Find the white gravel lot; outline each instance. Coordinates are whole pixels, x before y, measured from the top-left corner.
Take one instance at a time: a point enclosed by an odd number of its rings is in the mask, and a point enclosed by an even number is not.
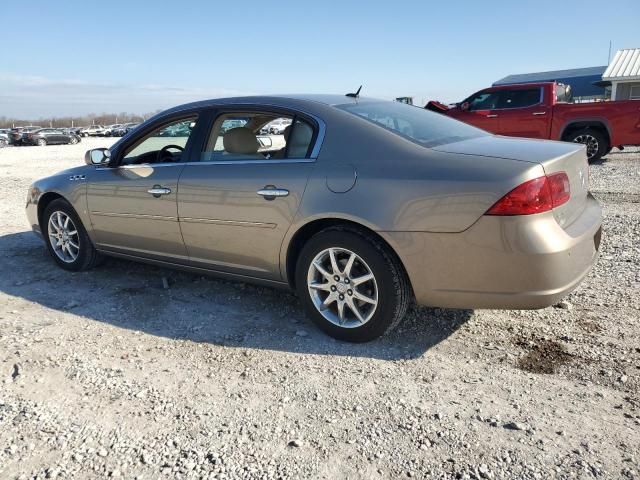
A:
[[[581,287],[561,306],[532,311],[414,309],[392,336],[364,345],[343,344],[324,336],[306,320],[294,295],[261,287],[223,281],[113,259],[93,271],[73,275],[56,267],[37,238],[29,232],[23,207],[30,181],[80,163],[87,148],[110,145],[112,139],[84,139],[78,146],[14,147],[0,149],[0,405],[0,479],[53,478],[363,478],[639,478],[640,472],[640,150],[615,151],[591,168],[591,188],[603,202],[605,219],[601,259]],[[162,276],[169,279],[170,288],[164,290]]]

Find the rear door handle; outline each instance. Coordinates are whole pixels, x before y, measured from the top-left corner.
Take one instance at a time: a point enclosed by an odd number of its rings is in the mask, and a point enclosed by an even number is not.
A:
[[[485,118],[495,118],[499,116],[496,114],[489,114],[485,116],[487,117]]]
[[[259,195],[262,196],[267,200],[272,200],[278,197],[285,197],[289,195],[289,190],[277,188],[273,186],[269,185],[264,188],[255,192]]]
[[[155,185],[147,191],[148,193],[152,195],[156,198],[158,198],[163,195],[167,195],[171,193],[171,189],[166,187],[163,187],[159,185]]]
[[[546,111],[542,111],[544,112],[533,112],[533,115],[545,115],[546,113]]]

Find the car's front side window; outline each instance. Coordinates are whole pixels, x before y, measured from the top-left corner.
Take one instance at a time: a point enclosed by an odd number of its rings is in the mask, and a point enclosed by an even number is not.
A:
[[[228,112],[218,116],[211,130],[207,144],[201,156],[201,161],[217,161],[262,160],[292,158],[303,158],[307,156],[314,132],[313,128],[307,121],[290,116],[266,112]]]
[[[181,160],[182,153],[186,147],[188,141],[197,124],[197,117],[193,116],[169,122],[161,125],[128,147],[125,151],[120,163],[123,165],[157,163],[170,162],[177,162]]]

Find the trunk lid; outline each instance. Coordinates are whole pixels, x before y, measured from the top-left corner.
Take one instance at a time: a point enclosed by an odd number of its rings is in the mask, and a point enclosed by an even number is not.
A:
[[[569,201],[562,205],[553,209],[553,214],[560,226],[566,228],[580,215],[586,206],[589,186],[589,169],[585,145],[564,142],[496,136],[485,136],[464,141],[433,147],[433,150],[456,154],[494,157],[540,164],[547,175],[562,171],[566,173],[569,179],[571,194]]]

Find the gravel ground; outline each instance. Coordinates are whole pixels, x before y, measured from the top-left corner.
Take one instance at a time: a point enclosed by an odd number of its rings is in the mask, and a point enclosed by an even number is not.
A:
[[[23,207],[30,181],[81,162],[84,149],[112,142],[108,139],[86,139],[78,146],[0,148],[0,214],[0,374],[0,478],[364,478],[638,478],[640,474],[640,324],[640,150],[615,151],[591,169],[592,188],[604,204],[604,232],[600,261],[581,287],[558,306],[536,311],[414,309],[392,335],[367,345],[337,343],[316,330],[303,315],[293,294],[114,260],[91,272],[73,274],[61,270],[48,258],[41,241],[28,232]]]

